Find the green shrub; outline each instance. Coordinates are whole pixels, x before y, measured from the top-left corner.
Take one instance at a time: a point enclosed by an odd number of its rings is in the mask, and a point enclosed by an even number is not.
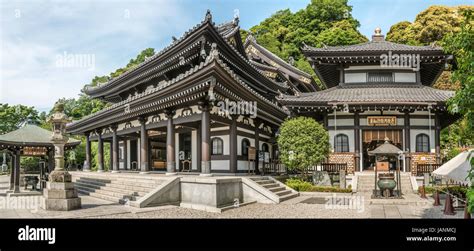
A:
[[[344,188],[325,186],[312,186],[310,190],[308,191],[315,192],[325,192],[342,193],[351,193],[352,191],[352,189],[350,188]]]
[[[449,191],[450,193],[463,197],[465,197],[466,194],[468,189],[467,187],[455,186],[445,187],[447,186],[429,186],[425,187],[425,193],[427,194],[431,194],[435,193],[436,190],[443,192]],[[421,193],[421,186],[418,188],[418,192]]]
[[[347,193],[351,193],[352,189],[350,188],[346,188],[342,189],[338,187],[324,186],[316,186],[312,185],[312,183],[299,179],[293,178],[286,180],[286,185],[297,191],[302,192],[328,192]]]
[[[313,185],[309,182],[298,179],[297,179],[291,178],[293,179],[289,179],[286,181],[286,185],[297,191],[308,191]]]

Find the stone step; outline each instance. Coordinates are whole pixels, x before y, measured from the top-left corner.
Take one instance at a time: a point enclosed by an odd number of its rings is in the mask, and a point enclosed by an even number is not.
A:
[[[266,177],[253,177],[249,179],[251,179],[251,180],[255,181],[266,180],[270,180]]]
[[[281,197],[288,194],[292,193],[292,191],[290,190],[286,190],[285,188],[285,190],[274,193],[278,196]]]
[[[269,183],[271,184],[267,184],[261,185],[261,186],[267,189],[278,187],[279,187],[279,184],[275,183]]]
[[[142,180],[138,179],[120,178],[104,179],[94,178],[84,177],[80,177],[77,179],[107,183],[111,183],[129,185],[137,185],[145,187],[155,187],[155,185],[163,184],[163,180],[154,180],[144,179]]]
[[[97,189],[101,189],[106,190],[118,192],[127,192],[125,193],[133,192],[137,192],[141,194],[145,194],[151,191],[152,190],[151,188],[147,188],[132,186],[126,186],[118,184],[114,184],[108,183],[104,185],[104,184],[93,183],[93,182],[76,181],[76,184],[80,184],[86,186]]]
[[[118,190],[109,190],[111,189],[105,187],[103,188],[99,188],[99,189],[82,184],[76,184],[75,187],[78,187],[84,190],[87,190],[91,192],[94,192],[111,196],[113,197],[122,198],[125,196],[130,196],[128,195],[137,196],[142,196],[147,193],[141,193],[130,191]]]
[[[278,187],[274,187],[267,189],[274,193],[285,190],[287,188],[280,186],[276,186]]]
[[[281,202],[294,198],[298,196],[298,193],[291,192],[291,193],[280,197],[280,202]]]
[[[109,201],[117,203],[123,204],[127,201],[124,199],[135,200],[137,199],[137,197],[124,195],[125,196],[113,196],[106,194],[98,192],[99,190],[94,192],[78,187],[76,187],[77,191],[81,194],[87,195],[93,197]]]
[[[260,185],[270,184],[275,183],[274,181],[270,180],[257,180],[256,183]]]
[[[105,186],[118,188],[126,190],[135,190],[145,192],[147,192],[160,185],[162,183],[158,183],[151,185],[147,184],[143,185],[142,183],[125,183],[127,184],[121,183],[117,183],[116,181],[110,182],[105,181],[105,182],[100,181],[96,180],[82,179],[78,179],[73,182],[78,182],[91,184],[99,186]]]

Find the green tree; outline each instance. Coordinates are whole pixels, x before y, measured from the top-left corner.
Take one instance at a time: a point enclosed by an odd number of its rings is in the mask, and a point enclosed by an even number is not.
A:
[[[278,11],[270,17],[250,29],[256,38],[258,43],[278,56],[283,59],[288,59],[291,55],[295,60],[295,66],[304,71],[311,74],[315,77],[313,71],[301,52],[300,48],[305,44],[316,46],[322,46],[323,43],[329,45],[344,45],[360,43],[367,41],[365,37],[356,30],[360,23],[351,16],[352,7],[348,5],[347,0],[312,0],[306,8],[294,13],[287,9]],[[247,34],[246,30],[242,34],[243,40]]]
[[[453,54],[456,60],[456,68],[453,72],[452,77],[453,82],[460,82],[460,87],[453,98],[449,102],[450,111],[454,112],[458,112],[463,115],[467,121],[467,129],[472,137],[474,130],[474,62],[474,33],[473,26],[474,22],[473,15],[473,9],[468,9],[462,14],[466,17],[460,31],[447,36],[444,41],[446,52]],[[468,196],[470,212],[472,212],[474,203],[474,184],[473,182],[467,194]],[[471,169],[467,178],[474,180],[474,158],[471,162]]]
[[[458,32],[465,17],[461,14],[466,10],[473,9],[474,7],[470,6],[459,6],[455,7],[441,6],[431,6],[417,15],[413,23],[406,21],[400,22],[392,26],[390,30],[387,34],[387,40],[398,43],[416,45],[428,45],[434,42],[439,42],[443,39],[445,35]]]
[[[38,111],[36,111],[34,107],[28,107],[23,105],[19,105],[11,106],[7,104],[0,104],[0,135],[18,129],[22,123],[29,122],[29,123],[40,124],[40,119],[38,115]]]
[[[330,147],[328,133],[322,125],[317,122],[312,118],[304,117],[298,117],[296,118],[288,119],[281,125],[279,134],[277,140],[280,153],[280,158],[289,170],[297,170],[305,174],[307,168],[315,165],[323,161],[328,156]]]
[[[323,47],[325,45],[331,46],[346,45],[357,44],[362,42],[366,42],[369,40],[358,31],[356,26],[348,20],[343,20],[334,23],[332,27],[321,32],[315,39],[316,43],[315,45],[319,47]]]

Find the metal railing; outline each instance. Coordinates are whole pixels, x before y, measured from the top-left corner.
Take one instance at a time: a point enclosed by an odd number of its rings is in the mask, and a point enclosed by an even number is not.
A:
[[[333,172],[339,172],[342,170],[348,171],[347,170],[347,163],[321,163],[321,167],[322,171]]]
[[[441,164],[417,164],[416,169],[416,174],[417,176],[421,176],[425,173],[431,173],[435,170],[441,166]]]

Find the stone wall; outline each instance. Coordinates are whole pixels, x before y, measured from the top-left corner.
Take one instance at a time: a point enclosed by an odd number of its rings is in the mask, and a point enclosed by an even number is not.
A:
[[[355,167],[355,153],[345,152],[347,153],[330,153],[328,160],[328,163],[347,163],[347,168],[348,168],[347,172],[350,173],[354,173]]]
[[[417,164],[437,164],[436,158],[436,154],[432,153],[412,153],[410,154],[411,158],[411,171],[413,175],[416,175],[416,172]]]

